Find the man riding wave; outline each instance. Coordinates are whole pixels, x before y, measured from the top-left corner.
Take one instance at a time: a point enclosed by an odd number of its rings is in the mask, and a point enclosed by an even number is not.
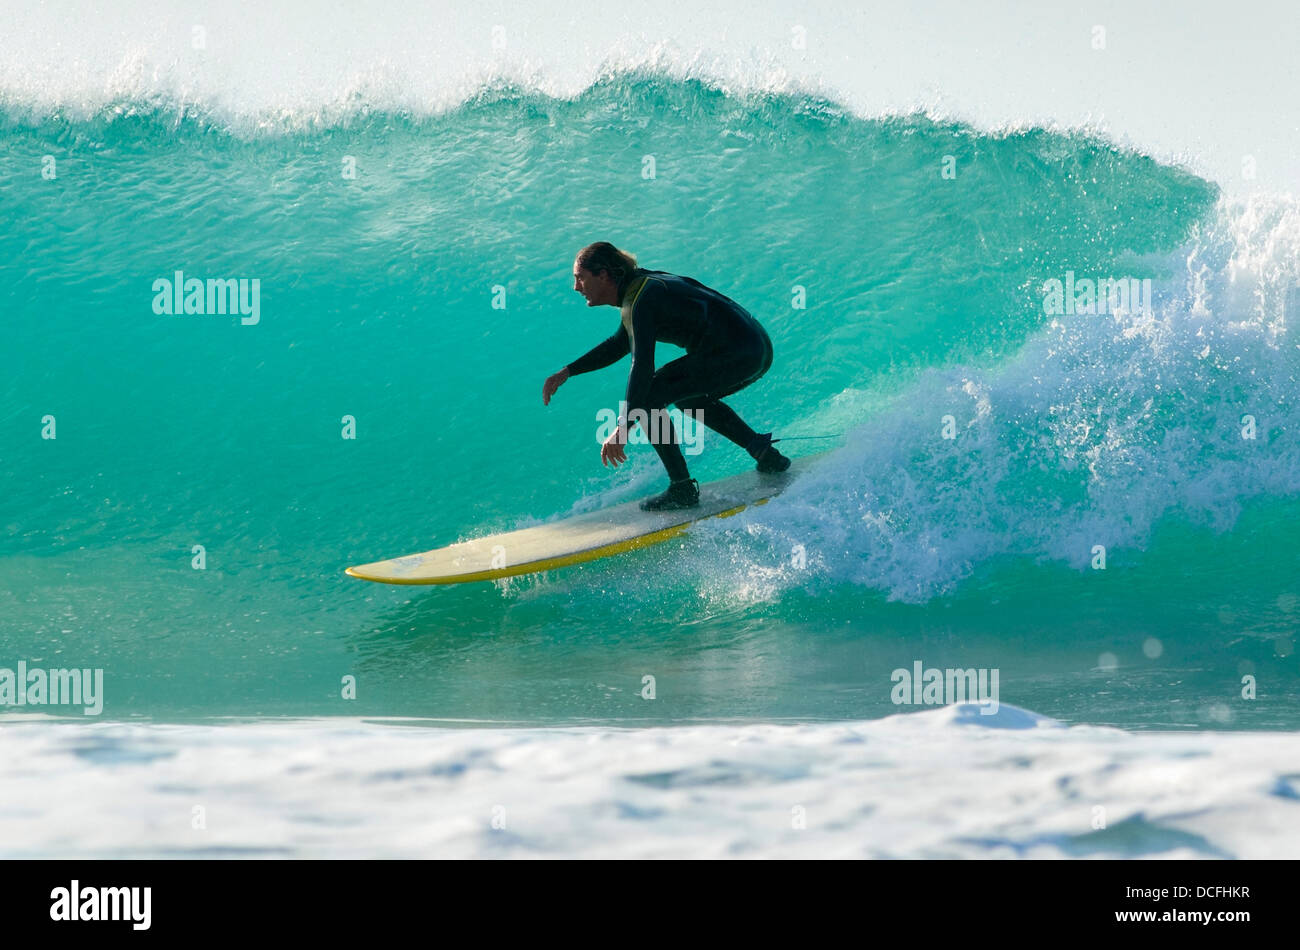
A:
[[[790,460],[773,447],[772,433],[758,434],[721,400],[760,379],[772,364],[773,352],[770,338],[755,318],[733,301],[693,279],[638,267],[635,257],[604,241],[582,248],[574,262],[574,289],[584,296],[589,307],[608,305],[620,308],[620,327],[608,339],[546,379],[543,389],[544,405],[570,376],[605,368],[630,353],[633,357],[626,390],[626,412],[600,450],[603,465],[625,463],[629,418],[639,409],[647,420],[670,404],[694,413],[699,421],[741,447],[755,459],[758,472],[777,473],[790,468]],[[690,477],[674,426],[665,418],[669,439],[650,438],[671,480],[668,490],[641,503],[641,509],[653,511],[694,507],[699,504],[698,483]],[[655,370],[655,344],[661,341],[685,348],[686,354]]]

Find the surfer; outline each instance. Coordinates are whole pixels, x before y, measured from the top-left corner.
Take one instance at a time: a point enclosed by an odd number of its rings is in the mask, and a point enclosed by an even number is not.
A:
[[[625,463],[629,415],[643,409],[646,418],[671,403],[684,411],[695,410],[698,420],[744,449],[755,459],[758,472],[777,473],[790,468],[790,460],[773,447],[772,433],[758,434],[721,400],[758,380],[772,364],[772,341],[757,320],[735,302],[691,278],[637,267],[635,257],[606,242],[596,242],[582,249],[573,263],[574,289],[583,295],[589,307],[608,305],[621,308],[621,323],[616,333],[545,380],[543,391],[544,405],[569,377],[607,367],[631,352],[632,360],[626,391],[626,412],[600,450],[603,465]],[[672,421],[665,420],[670,439],[650,439],[671,480],[668,490],[641,503],[641,509],[653,511],[694,507],[699,504],[699,484],[691,477]],[[655,344],[660,341],[683,347],[687,354],[655,369]]]

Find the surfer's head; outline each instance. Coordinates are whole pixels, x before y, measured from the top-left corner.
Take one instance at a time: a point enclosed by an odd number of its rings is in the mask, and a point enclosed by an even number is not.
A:
[[[596,242],[582,249],[574,261],[574,289],[585,297],[589,307],[604,305],[618,306],[623,294],[637,267],[636,258],[629,253],[620,250],[608,242]]]

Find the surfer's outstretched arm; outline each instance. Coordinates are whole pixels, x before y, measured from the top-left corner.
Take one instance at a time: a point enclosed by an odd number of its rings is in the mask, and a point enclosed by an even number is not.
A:
[[[615,333],[578,359],[564,367],[570,375],[576,375],[601,369],[613,364],[630,352],[630,340],[624,328],[621,325]]]
[[[649,410],[648,399],[655,372],[655,321],[653,305],[661,302],[661,292],[656,289],[649,289],[639,294],[633,306],[630,320],[631,328],[629,347],[633,355],[625,395],[626,406],[629,413],[636,409]]]
[[[621,325],[615,333],[578,359],[569,364],[556,373],[547,378],[543,387],[543,401],[547,406],[555,391],[571,376],[604,368],[614,363],[630,352],[630,342],[625,329]]]

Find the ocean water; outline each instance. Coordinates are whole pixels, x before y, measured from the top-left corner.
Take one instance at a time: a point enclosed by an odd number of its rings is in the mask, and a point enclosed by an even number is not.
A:
[[[649,827],[647,854],[815,854],[827,834],[854,856],[1275,855],[1297,844],[1300,690],[1294,653],[1300,606],[1299,204],[1290,195],[1227,196],[1218,184],[1096,131],[1029,126],[991,130],[919,111],[863,116],[821,92],[737,88],[663,68],[610,70],[570,96],[495,78],[437,110],[367,95],[328,108],[243,112],[153,89],[73,103],[11,89],[0,96],[0,283],[5,289],[0,447],[7,481],[0,526],[0,667],[102,669],[102,712],[34,705],[0,712],[0,745],[22,781],[4,793],[25,830],[5,835],[7,854],[601,854],[597,836],[574,816],[599,812],[610,828]],[[620,399],[627,364],[570,380],[544,408],[541,381],[614,330],[614,309],[587,310],[570,282],[574,252],[600,238],[635,252],[644,266],[690,275],[738,300],[767,327],[777,354],[769,375],[728,402],[793,455],[825,452],[816,469],[774,502],[645,551],[533,577],[450,588],[391,588],[346,578],[343,567],[549,520],[657,491],[665,479],[650,448],[633,447],[626,469],[600,467],[597,413]],[[990,801],[964,801],[969,827],[884,833],[883,818],[958,760],[995,751],[1004,793],[1077,755],[1100,769],[1009,830]],[[898,780],[875,807],[823,800],[815,835],[736,827],[727,788],[784,821],[818,784],[862,779],[866,768]],[[361,812],[378,781],[409,809],[427,792],[447,792],[450,822],[410,840],[397,817],[328,840],[285,814]],[[899,705],[894,670],[996,670],[998,714]],[[1198,755],[1245,776],[1198,822],[1161,821],[1194,806],[1176,791],[1155,811],[1139,776]],[[259,281],[255,314],[159,313],[157,280],[190,277]],[[568,799],[546,800],[504,844],[491,811],[576,755],[594,776]],[[1046,282],[1120,278],[1149,282],[1141,304],[1102,313],[1050,312]],[[46,801],[47,783],[69,773],[93,777],[141,836],[129,846],[95,805]],[[753,463],[709,432],[691,471],[703,482]],[[356,766],[285,787],[297,758],[371,749]],[[189,837],[191,803],[227,803],[227,836]],[[955,805],[941,797],[919,799],[907,822]],[[1269,833],[1245,835],[1235,819],[1255,810]],[[1111,803],[1111,832],[1097,829],[1090,807]],[[1139,777],[1119,795],[1105,769]],[[704,806],[681,789],[711,788]]]

